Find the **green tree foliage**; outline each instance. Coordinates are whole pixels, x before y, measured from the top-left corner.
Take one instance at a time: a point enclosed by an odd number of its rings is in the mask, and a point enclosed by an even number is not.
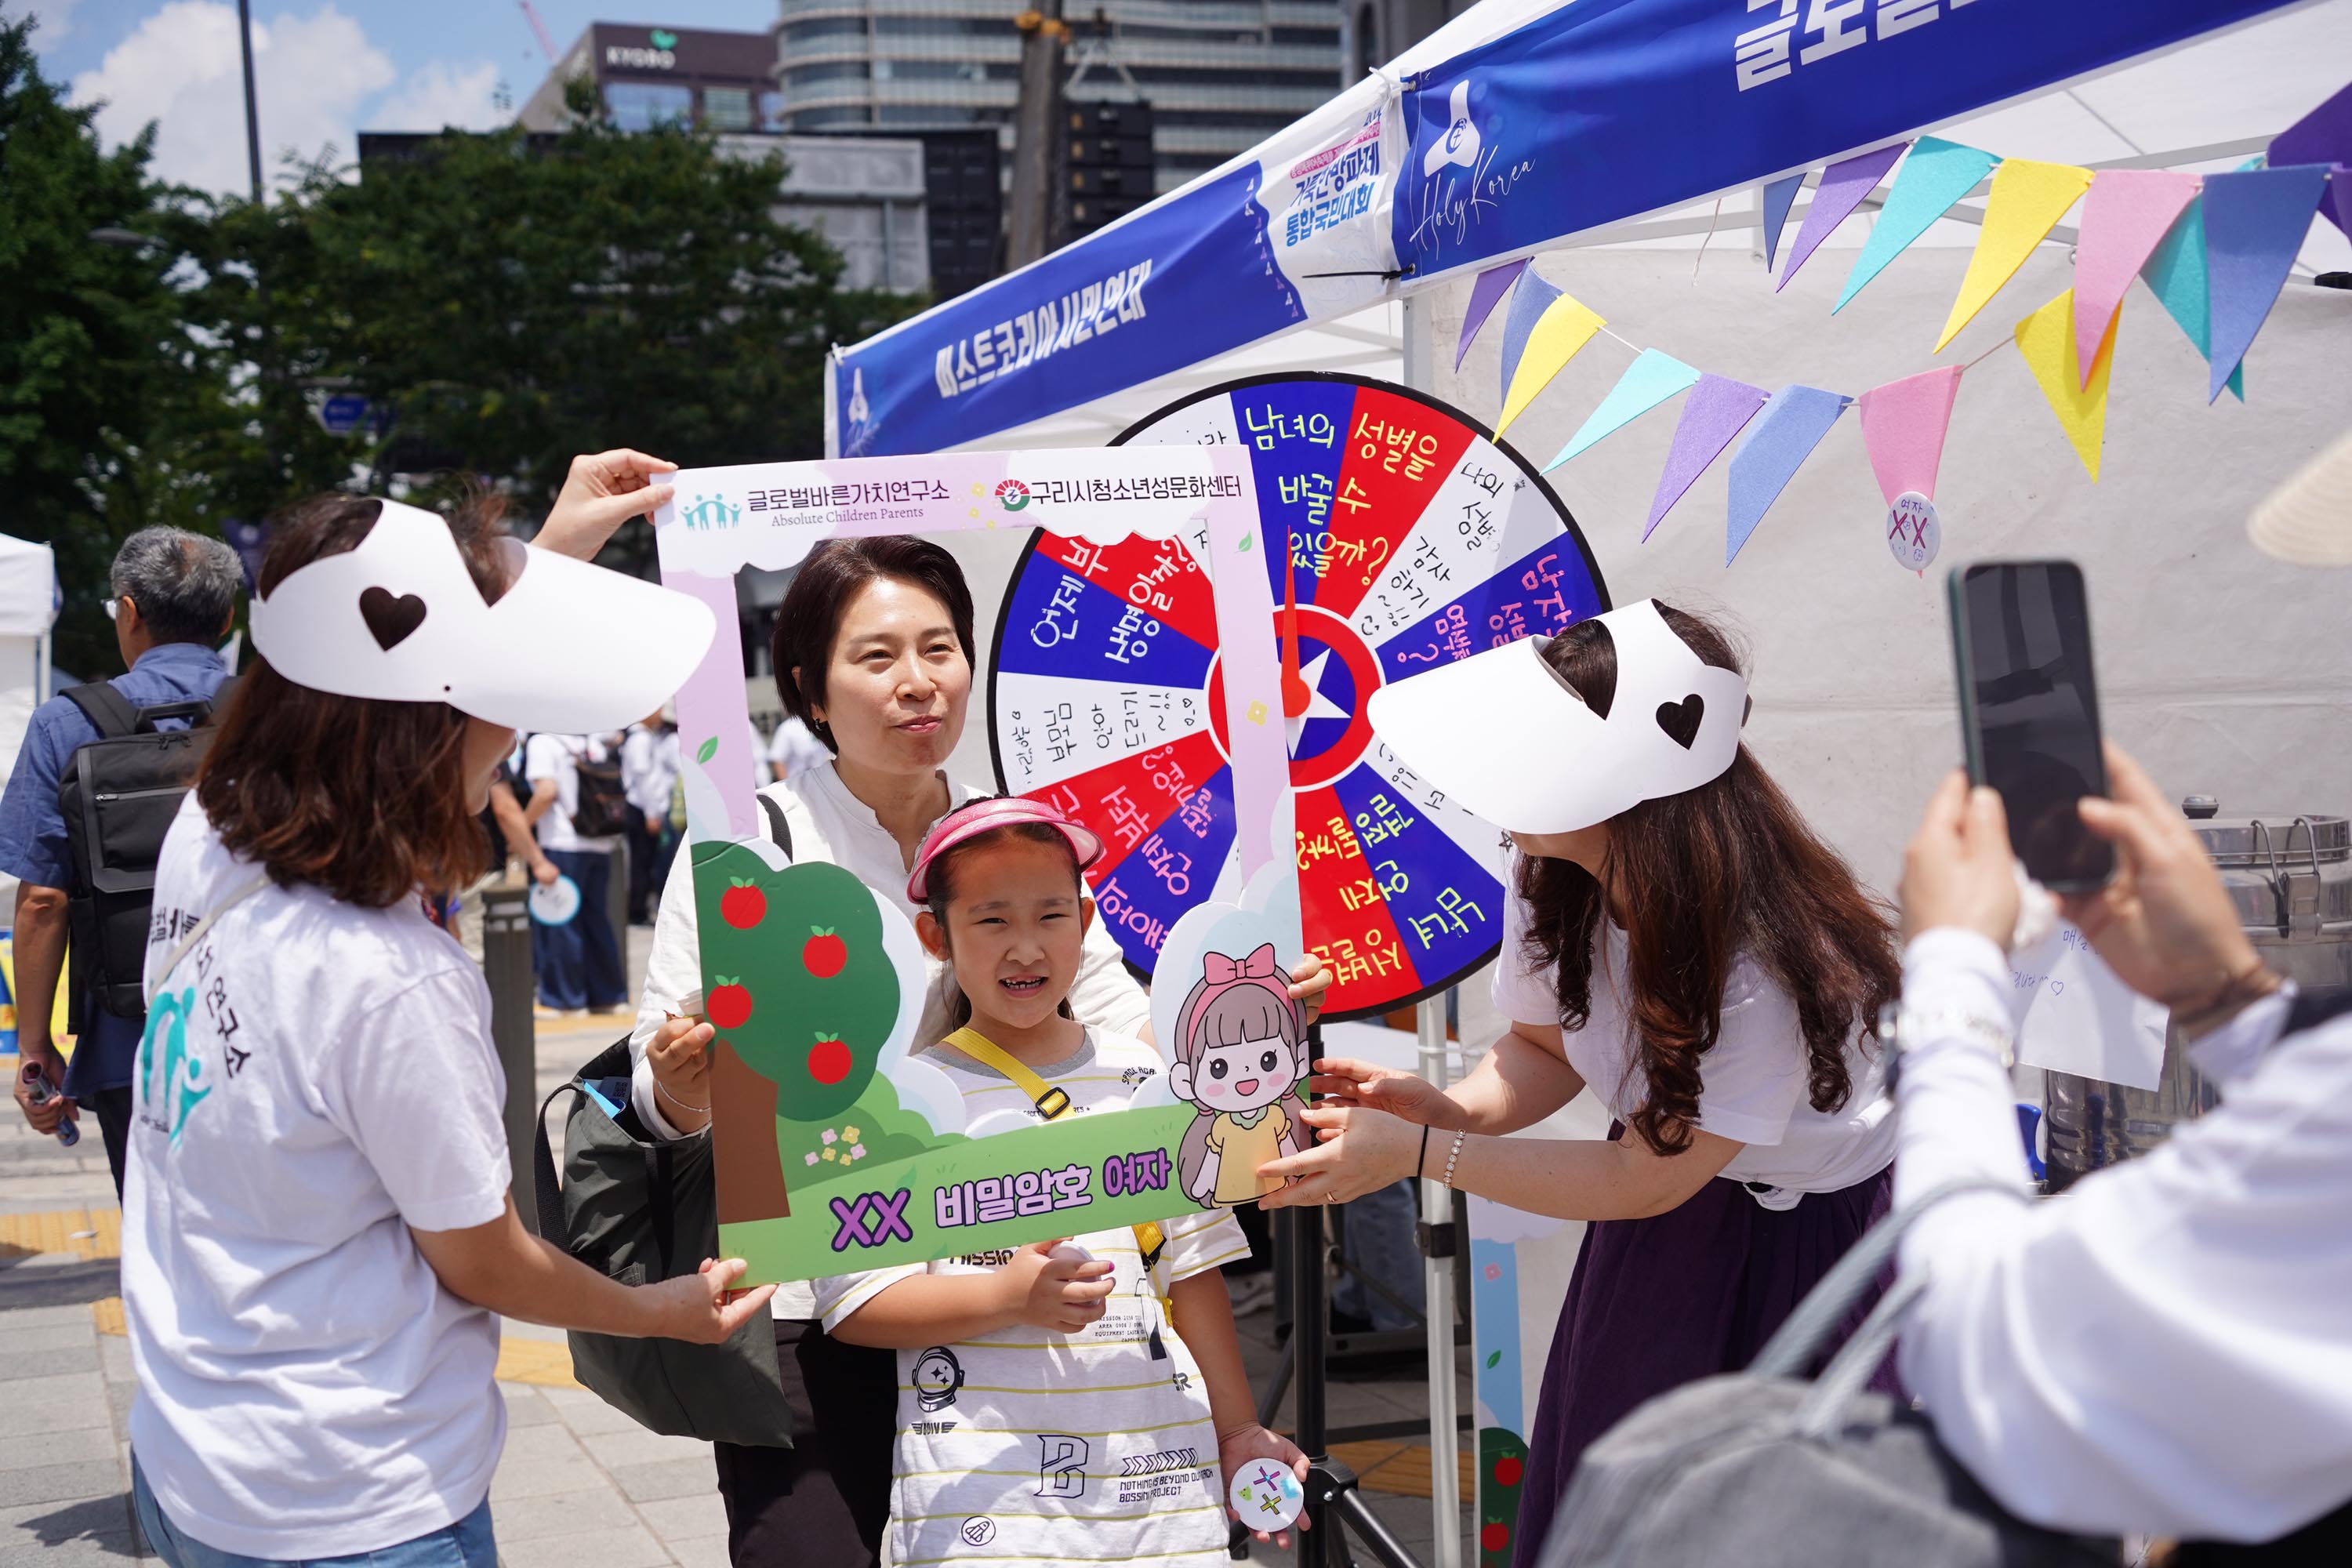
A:
[[[108,567],[121,537],[150,521],[196,522],[205,505],[205,486],[175,461],[176,432],[220,418],[223,409],[205,347],[188,336],[168,274],[174,259],[170,243],[108,245],[89,237],[98,229],[163,239],[173,222],[166,192],[147,177],[152,135],[104,153],[88,108],[73,109],[39,70],[31,42],[33,22],[0,19],[0,531],[52,544],[68,600],[54,649],[59,668],[95,677],[113,673],[120,662],[102,609]]]
[[[210,214],[207,284],[192,303],[215,337],[254,336],[267,321],[284,396],[329,383],[391,406],[396,417],[384,437],[331,444],[331,457],[362,462],[371,476],[391,469],[485,476],[507,489],[516,513],[541,516],[576,452],[628,445],[691,466],[821,455],[825,352],[832,343],[853,342],[908,310],[911,300],[841,289],[842,259],[818,235],[779,220],[774,208],[782,161],[730,155],[709,136],[679,127],[628,134],[587,117],[560,136],[449,135],[406,161],[367,164],[355,183],[324,161],[296,171],[292,188],[265,211],[229,202]],[[316,424],[299,408],[281,421],[308,443]]]

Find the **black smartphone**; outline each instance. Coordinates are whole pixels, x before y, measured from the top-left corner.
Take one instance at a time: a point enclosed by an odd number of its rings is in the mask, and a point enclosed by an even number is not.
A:
[[[1967,768],[1972,783],[1992,787],[2002,796],[2012,846],[2032,877],[2054,891],[2091,890],[2105,885],[2116,870],[2112,847],[2083,826],[2076,803],[2084,796],[2107,795],[2085,588],[2080,566],[2068,561],[1983,562],[1952,569],[1948,581]]]

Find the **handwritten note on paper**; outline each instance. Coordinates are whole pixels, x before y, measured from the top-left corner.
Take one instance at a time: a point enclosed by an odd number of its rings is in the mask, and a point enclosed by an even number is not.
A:
[[[2131,991],[2096,954],[2078,929],[2063,923],[2042,942],[2011,959],[2013,985],[2032,992],[2018,1037],[2018,1058],[2021,1064],[2144,1089],[2154,1089],[2160,1079],[2168,1012]]]

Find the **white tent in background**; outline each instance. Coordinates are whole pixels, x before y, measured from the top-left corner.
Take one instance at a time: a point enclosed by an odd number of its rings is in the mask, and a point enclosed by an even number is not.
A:
[[[30,715],[46,695],[50,679],[50,628],[56,615],[56,584],[53,555],[49,546],[0,535],[0,781],[11,773]],[[0,892],[13,908],[13,881],[0,878]]]

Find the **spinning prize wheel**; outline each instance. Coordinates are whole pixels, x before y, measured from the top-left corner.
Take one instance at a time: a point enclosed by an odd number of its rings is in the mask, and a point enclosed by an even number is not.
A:
[[[1265,551],[1285,653],[1285,710],[1297,797],[1297,850],[1306,937],[1336,971],[1325,1016],[1340,1019],[1388,1012],[1445,988],[1492,957],[1500,940],[1507,847],[1496,832],[1413,775],[1371,732],[1365,704],[1379,686],[1526,636],[1547,636],[1610,606],[1599,569],[1574,521],[1537,472],[1453,407],[1376,381],[1328,374],[1238,380],[1173,404],[1127,431],[1117,443],[1234,445],[1251,458],[1265,538],[1289,537],[1289,610],[1277,552]],[[1038,531],[1014,571],[994,638],[990,695],[993,761],[1001,788],[1049,799],[1100,834],[1108,853],[1087,874],[1097,906],[1134,968],[1148,976],[1169,926],[1198,902],[1237,894],[1234,811],[1205,535],[1098,546]]]

